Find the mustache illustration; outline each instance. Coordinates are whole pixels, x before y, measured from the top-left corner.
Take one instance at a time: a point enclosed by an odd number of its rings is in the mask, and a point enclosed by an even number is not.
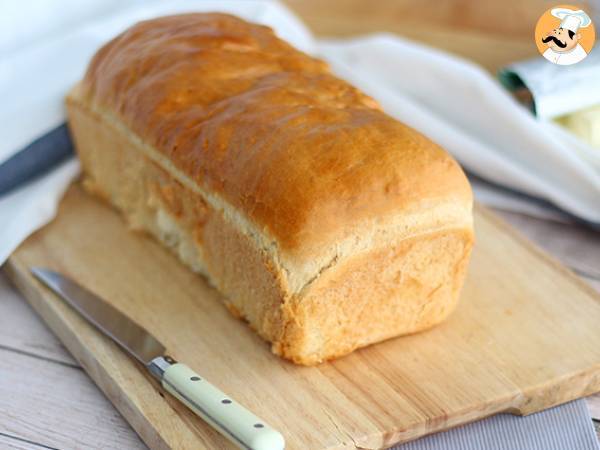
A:
[[[554,36],[548,36],[544,38],[542,38],[542,42],[545,43],[550,42],[548,41],[553,41],[557,46],[561,48],[565,48],[567,44],[563,42],[562,42],[557,38]]]

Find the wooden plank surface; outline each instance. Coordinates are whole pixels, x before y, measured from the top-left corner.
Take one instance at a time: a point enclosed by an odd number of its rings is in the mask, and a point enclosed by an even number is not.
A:
[[[51,334],[43,324],[38,321],[31,322],[30,307],[22,301],[22,296],[10,288],[8,282],[4,277],[0,277],[0,292],[7,292],[0,300],[0,349],[7,350],[61,364],[78,367],[77,362],[66,351],[56,337]]]
[[[539,55],[533,40],[535,24],[544,11],[557,4],[542,0],[512,1],[482,0],[438,0],[434,2],[416,2],[412,0],[378,0],[374,2],[362,0],[282,0],[289,8],[302,18],[306,25],[318,36],[345,37],[381,32],[391,32],[433,46],[474,61],[493,73],[506,64]],[[573,0],[573,4],[590,11],[590,2]]]
[[[282,431],[288,440],[288,449],[361,447],[376,448],[477,419],[501,411],[528,413],[596,391],[600,388],[600,348],[595,344],[599,339],[600,303],[590,288],[538,252],[525,249],[523,240],[516,238],[486,213],[477,214],[478,241],[460,308],[447,323],[427,333],[389,341],[315,368],[299,368],[270,354],[267,346],[244,324],[231,318],[219,301],[218,294],[151,239],[128,231],[116,213],[73,187],[62,204],[56,221],[28,240],[10,259],[7,269],[39,313],[151,448],[204,445],[210,448],[229,448],[226,442],[167,396],[163,397],[155,384],[132,362],[29,276],[26,267],[42,264],[70,274],[117,305],[164,341],[175,358],[186,362]]]
[[[97,389],[80,367],[72,367],[37,359],[32,359],[25,355],[15,355],[6,350],[0,350],[0,371],[3,375],[3,381],[0,385],[0,397],[2,401],[2,408],[8,411],[0,416],[0,429],[10,436],[19,436],[28,440],[45,442],[47,446],[67,449],[88,448],[91,443],[97,443],[107,436],[112,436],[105,448],[118,449],[128,449],[143,448],[138,438],[122,420],[117,411],[111,408],[107,399],[97,395]],[[53,407],[43,407],[59,403],[65,408],[61,412]],[[110,414],[101,414],[107,410]],[[29,408],[36,404],[34,410]],[[43,377],[38,376],[43,373]]]
[[[434,2],[422,2],[416,3],[412,0],[379,0],[375,3],[359,0],[334,0],[326,2],[319,0],[281,0],[302,18],[316,35],[343,35],[382,31],[388,31],[402,34],[405,26],[435,27],[459,33],[463,31],[483,33],[492,36],[504,35],[517,39],[532,39],[532,29],[543,12],[554,5],[546,0],[531,0],[515,2],[502,2],[491,0],[438,0]],[[589,10],[590,1],[573,0],[572,3]]]
[[[40,320],[17,292],[9,289],[6,278],[0,276],[0,329],[2,333],[0,337],[0,390],[0,448],[46,448],[69,449],[79,448],[130,449],[146,448],[139,438],[66,350]]]
[[[36,450],[40,449],[59,450],[54,447],[46,446],[33,441],[31,441],[15,436],[7,434],[0,434],[0,448],[7,450]]]

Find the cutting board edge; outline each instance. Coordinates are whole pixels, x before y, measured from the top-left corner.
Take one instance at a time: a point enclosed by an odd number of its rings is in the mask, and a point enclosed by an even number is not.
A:
[[[44,292],[41,286],[15,258],[11,255],[2,269],[18,290],[53,333],[82,367],[87,374],[140,437],[150,449],[170,450],[172,447],[155,428],[145,415],[131,400],[129,396],[125,395],[122,388],[98,358],[94,357],[92,352],[78,337],[74,329],[60,321],[59,314],[55,307],[44,298]],[[133,366],[137,363],[122,353],[123,359]],[[116,401],[115,392],[122,401]],[[168,403],[164,402],[166,408],[169,408]],[[116,347],[116,353],[121,353]]]
[[[516,405],[507,409],[502,412],[518,416],[526,416],[538,412],[575,400],[595,394],[600,392],[600,363],[585,370],[573,373],[567,376],[531,388],[523,393],[521,401]],[[565,386],[568,390],[560,389]]]
[[[500,414],[508,414],[518,416],[525,416],[539,412],[600,392],[600,364],[584,371],[578,372],[566,377],[558,378],[539,386],[535,386],[525,391],[518,391],[513,395],[508,395],[503,399],[499,398],[489,401],[480,408],[466,408],[462,411],[446,416],[441,421],[438,417],[435,421],[440,423],[435,425],[425,424],[426,430],[418,432],[417,428],[410,428],[406,430],[395,430],[387,433],[383,440],[385,448],[415,440],[425,436],[449,430],[458,426],[462,426]],[[369,447],[366,443],[356,447],[360,449],[373,449],[378,447]]]

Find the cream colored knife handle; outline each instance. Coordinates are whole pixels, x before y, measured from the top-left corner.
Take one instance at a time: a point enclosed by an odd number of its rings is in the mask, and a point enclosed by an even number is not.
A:
[[[150,369],[156,375],[156,370],[152,368],[152,364],[156,364],[156,360],[161,359],[161,380],[162,386],[223,435],[240,448],[251,450],[283,450],[285,446],[284,438],[281,434],[227,395],[222,392],[184,364],[175,362],[169,358],[157,358],[151,364]],[[165,360],[168,364],[164,364]]]

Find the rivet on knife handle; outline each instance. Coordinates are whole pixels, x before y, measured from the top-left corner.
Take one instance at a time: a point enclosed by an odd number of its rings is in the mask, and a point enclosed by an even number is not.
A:
[[[184,364],[176,362],[168,357],[156,357],[149,365],[150,371],[160,380],[163,387],[240,448],[252,450],[283,450],[285,445],[283,436],[278,432],[234,400],[222,392]]]

